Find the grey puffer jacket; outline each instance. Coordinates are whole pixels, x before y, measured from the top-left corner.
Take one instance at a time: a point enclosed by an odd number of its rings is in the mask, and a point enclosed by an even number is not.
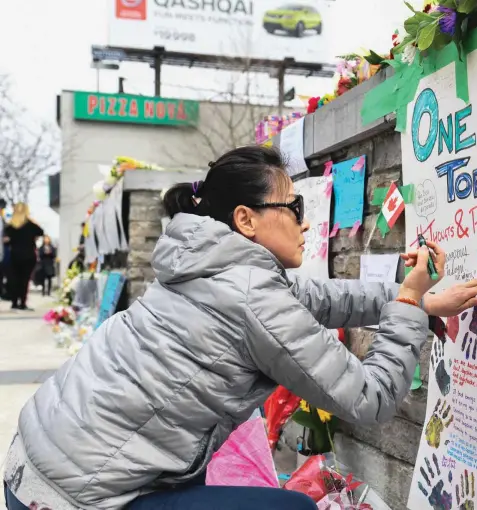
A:
[[[397,290],[396,285],[363,284],[358,281],[304,281],[288,276],[270,251],[249,241],[218,221],[181,213],[176,216],[160,239],[152,256],[156,279],[141,299],[103,324],[85,346],[37,391],[21,412],[19,430],[31,466],[59,492],[80,508],[119,509],[141,494],[189,480],[203,471],[212,455],[236,427],[281,384],[314,405],[349,421],[368,423],[390,419],[409,388],[421,345],[427,340],[428,316],[419,308],[393,301]],[[367,357],[362,363],[325,329],[370,325],[381,324]]]

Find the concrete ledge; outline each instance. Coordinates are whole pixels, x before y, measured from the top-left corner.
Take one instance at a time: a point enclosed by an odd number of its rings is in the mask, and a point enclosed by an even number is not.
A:
[[[393,73],[393,69],[387,69],[338,98],[328,105],[313,114],[314,123],[313,142],[313,147],[310,147],[309,136],[305,133],[305,158],[311,158],[330,153],[350,145],[372,137],[384,131],[391,129],[395,124],[395,116],[384,117],[364,127],[361,122],[361,110],[365,95],[368,91],[384,82]]]
[[[342,422],[341,426],[345,434],[371,446],[390,456],[413,465],[416,459],[422,432],[422,426],[398,417],[391,421],[383,424],[377,425],[361,426],[357,424],[350,424]]]
[[[124,191],[139,191],[143,190],[158,191],[168,188],[175,184],[183,182],[192,182],[205,179],[207,172],[203,170],[168,170],[164,171],[150,170],[134,170],[136,171],[126,172],[124,178]]]

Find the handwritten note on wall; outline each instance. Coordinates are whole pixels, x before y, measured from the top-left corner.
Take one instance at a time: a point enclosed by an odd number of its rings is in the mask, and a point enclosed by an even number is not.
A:
[[[361,255],[360,276],[360,280],[370,282],[396,282],[396,276],[399,260],[399,254],[368,254],[366,255]]]
[[[302,267],[297,272],[304,277],[313,277],[323,279],[329,279],[328,260],[328,243],[331,195],[330,188],[331,190],[332,176],[325,177],[316,177],[303,179],[295,183],[295,192],[304,196],[305,212],[306,218],[310,224],[310,229],[305,235],[306,241]]]
[[[354,227],[358,222],[362,224],[363,219],[366,161],[365,156],[349,160],[333,165],[332,173],[333,177],[333,187],[335,199],[335,205],[333,219],[334,225],[339,225],[340,229]]]
[[[304,158],[304,117],[291,124],[281,131],[280,138],[280,150],[287,159],[288,161],[287,171],[290,176],[294,176],[307,171],[308,168]]]
[[[418,233],[440,244],[447,254],[445,277],[435,290],[447,288],[453,284],[465,282],[477,276],[477,218],[476,151],[477,116],[471,109],[477,98],[477,85],[469,80],[470,103],[466,103],[456,97],[455,66],[450,65],[435,73],[422,79],[413,102],[408,107],[407,132],[401,136],[403,168],[403,183],[415,185],[414,203],[406,205],[406,243],[408,249],[416,249]],[[447,321],[447,332],[435,337],[431,351],[427,411],[407,507],[412,510],[423,510],[432,508],[453,509],[473,508],[476,501],[477,479],[477,307]],[[473,77],[477,71],[477,52],[468,55],[468,77]]]

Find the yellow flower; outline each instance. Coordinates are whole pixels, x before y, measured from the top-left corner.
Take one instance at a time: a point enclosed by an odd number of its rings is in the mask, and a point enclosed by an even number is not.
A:
[[[133,158],[132,158],[124,156],[120,156],[116,158],[116,161],[120,163],[126,163],[135,164],[138,162]]]
[[[300,405],[300,409],[306,412],[310,412],[310,408],[309,405],[305,400],[301,400]]]
[[[325,411],[318,409],[317,410],[318,414],[320,419],[322,423],[326,423],[330,421],[331,421],[332,415],[329,413]]]

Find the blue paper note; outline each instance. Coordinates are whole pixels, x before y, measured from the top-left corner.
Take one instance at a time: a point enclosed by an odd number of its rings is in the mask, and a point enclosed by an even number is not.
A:
[[[359,157],[333,165],[332,171],[333,179],[333,188],[335,200],[334,215],[333,225],[339,224],[339,229],[352,228],[358,222],[363,223],[363,215],[365,184],[366,160],[366,156]]]

